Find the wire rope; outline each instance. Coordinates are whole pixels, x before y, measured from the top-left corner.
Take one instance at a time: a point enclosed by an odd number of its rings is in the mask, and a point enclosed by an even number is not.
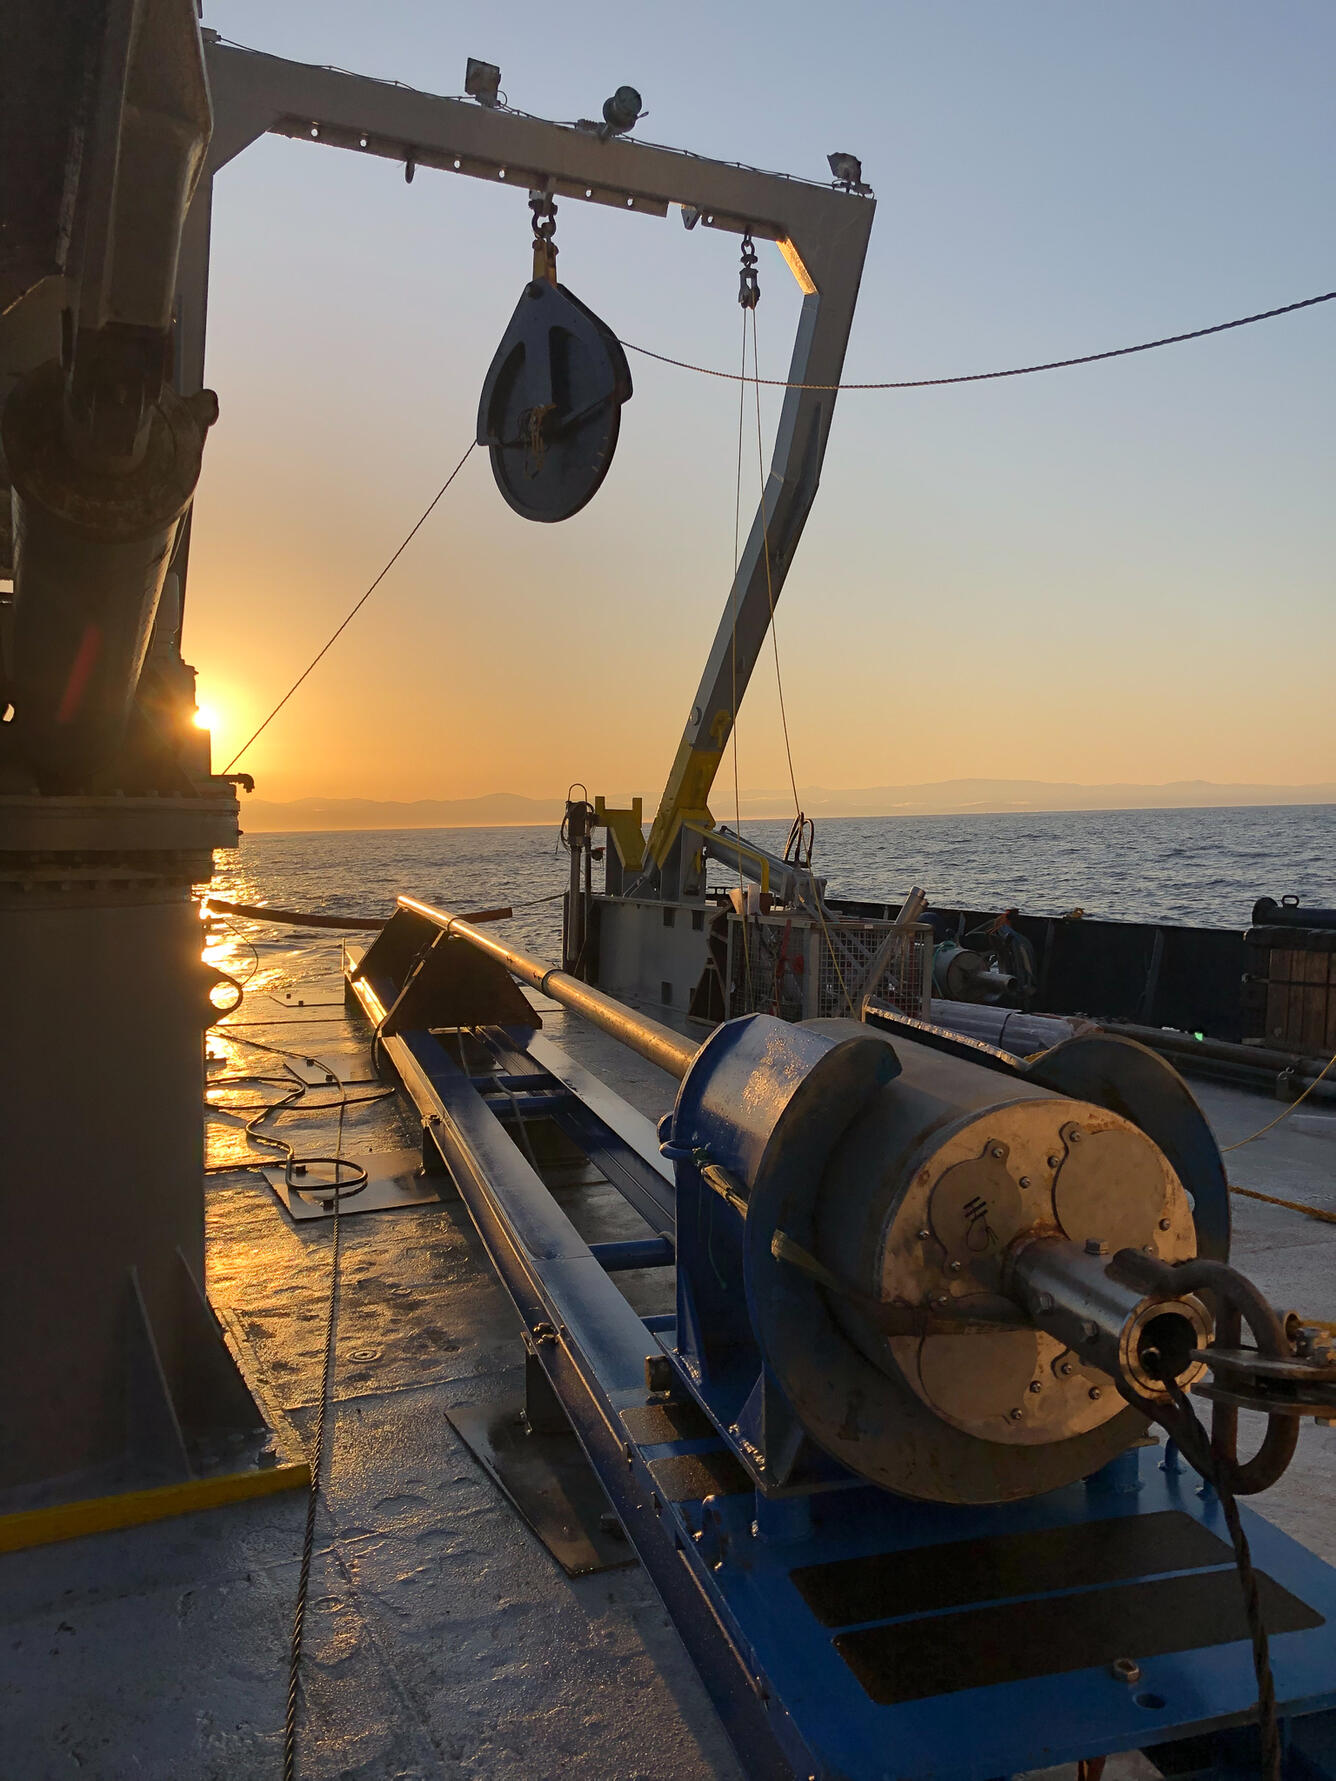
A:
[[[787,764],[795,811],[795,827],[805,820],[797,788],[788,723],[776,622],[772,567],[768,538],[768,527],[760,400],[760,387],[765,380],[760,379],[755,306],[751,309],[753,381],[755,388],[757,453],[759,486],[759,506],[771,636],[781,723]],[[857,1019],[857,1010],[842,972],[820,892],[813,880],[813,901],[832,968],[851,1017]]]
[[[1274,1683],[1269,1651],[1269,1639],[1262,1610],[1259,1587],[1248,1541],[1225,1464],[1215,1449],[1176,1380],[1166,1378],[1165,1385],[1179,1414],[1192,1420],[1199,1432],[1206,1479],[1217,1495],[1230,1537],[1242,1591],[1258,1692],[1257,1709],[1262,1781],[1281,1781],[1282,1762]]]
[[[1000,370],[932,378],[864,382],[810,383],[755,377],[753,381],[770,387],[824,392],[847,391],[873,391],[938,387],[997,380],[1111,360],[1202,338],[1283,316],[1336,299],[1336,290],[1237,319],[1128,346]],[[685,361],[622,340],[624,349],[671,366],[726,381],[736,380],[738,374]]]
[[[1220,1148],[1224,1154],[1252,1143],[1272,1130],[1290,1116],[1336,1065],[1336,1054],[1334,1054],[1319,1073],[1312,1079],[1301,1093],[1276,1117],[1248,1137]]]
[[[365,1096],[350,1096],[340,1076],[325,1060],[310,1057],[336,1083],[340,1092],[337,1102],[303,1106],[305,1111],[321,1111],[337,1106],[338,1118],[334,1156],[299,1158],[289,1141],[259,1129],[263,1122],[305,1102],[306,1082],[241,1073],[213,1079],[206,1092],[206,1104],[219,1113],[258,1110],[245,1126],[246,1139],[284,1152],[285,1185],[297,1192],[312,1191],[293,1179],[296,1172],[312,1163],[333,1165],[333,1182],[321,1183],[316,1191],[332,1209],[329,1298],[324,1339],[320,1392],[312,1443],[310,1474],[290,1643],[282,1748],[282,1781],[295,1781],[302,1653],[316,1527],[324,1467],[327,1425],[336,1357],[340,1275],[342,1202],[367,1186],[367,1169],[342,1157],[347,1107],[383,1099],[397,1091],[390,1087]],[[245,1084],[274,1087],[286,1091],[276,1100],[222,1108],[207,1100],[207,1091]],[[281,1058],[306,1060],[308,1054],[244,1036],[232,1041]],[[205,1168],[206,1175],[258,1168],[259,1164],[251,1162]],[[354,1171],[346,1181],[341,1176],[345,1167]]]
[[[768,520],[762,438],[759,368],[756,323],[756,309],[754,305],[749,312],[751,320],[755,400],[756,436],[763,551],[769,613],[769,625],[776,676],[777,691],[786,758],[796,817],[802,816],[796,782],[787,717],[777,632],[771,558],[768,541]]]
[[[1300,1213],[1315,1220],[1336,1225],[1336,1212],[1331,1211],[1279,1196],[1266,1193],[1258,1190],[1230,1184],[1229,1191],[1234,1194]]]
[[[341,1158],[346,1098],[340,1103],[336,1150],[336,1178],[332,1188],[332,1227],[329,1301],[326,1323],[319,1402],[314,1430],[310,1486],[308,1494],[289,1656],[288,1683],[285,1705],[282,1770],[283,1781],[295,1781],[298,1712],[303,1641],[315,1532],[325,1455],[327,1416],[333,1382],[336,1348],[340,1274],[341,1227],[341,1201],[344,1193],[337,1179],[337,1163]]]
[[[733,573],[730,589],[731,748],[736,831],[741,834],[738,744],[739,718],[737,688],[737,577],[740,560],[740,521],[745,405],[745,379],[739,379],[739,396],[733,551]],[[744,1012],[750,1012],[752,999],[749,934],[746,904],[746,884],[741,848],[738,850],[738,879],[743,948]],[[747,312],[744,307],[741,318],[741,370],[746,373],[746,328]]]
[[[229,761],[223,771],[230,772],[291,698],[367,602],[429,517],[463,468],[477,441],[472,441],[455,467],[378,574],[306,667]]]

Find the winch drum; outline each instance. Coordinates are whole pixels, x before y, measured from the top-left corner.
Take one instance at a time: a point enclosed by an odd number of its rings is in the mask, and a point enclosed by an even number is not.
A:
[[[937,1308],[945,1315],[1015,1316],[1017,1307],[1003,1289],[1010,1256],[1027,1240],[1062,1238],[1112,1251],[1133,1246],[1172,1262],[1197,1253],[1191,1203],[1175,1171],[1149,1136],[1118,1114],[897,1036],[900,1073],[873,1095],[834,1147],[818,1179],[802,1181],[777,1158],[757,1174],[746,1217],[749,1298],[766,1358],[812,1439],[853,1471],[903,1495],[942,1501],[1000,1502],[1052,1490],[1093,1472],[1145,1433],[1146,1419],[1127,1405],[1108,1376],[1083,1362],[1061,1340],[1025,1323],[960,1334],[886,1335],[860,1310],[860,1299]],[[846,1297],[773,1256],[774,1231],[780,1229],[852,1289]],[[853,1023],[809,1023],[835,1037]]]

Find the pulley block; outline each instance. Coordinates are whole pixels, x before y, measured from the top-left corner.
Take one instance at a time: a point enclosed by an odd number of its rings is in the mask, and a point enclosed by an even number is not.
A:
[[[611,329],[563,286],[544,277],[527,284],[488,372],[480,400],[477,439],[489,448],[495,482],[509,505],[524,518],[547,523],[565,520],[582,509],[599,489],[610,465],[618,439],[621,407],[632,395],[631,375],[624,351]]]

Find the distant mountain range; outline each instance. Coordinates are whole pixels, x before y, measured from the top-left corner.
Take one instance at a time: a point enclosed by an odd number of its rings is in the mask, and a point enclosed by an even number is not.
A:
[[[1155,785],[1120,783],[1102,785],[1004,779],[957,779],[847,790],[807,787],[800,793],[806,814],[828,818],[1042,811],[1325,804],[1336,803],[1336,782],[1295,785],[1221,784],[1200,779]],[[564,800],[495,793],[467,799],[401,801],[311,797],[283,803],[243,797],[242,828],[251,832],[404,829],[550,824],[561,820]],[[742,794],[743,818],[787,817],[793,806],[788,792],[761,790]],[[728,814],[721,797],[716,815],[726,822]]]

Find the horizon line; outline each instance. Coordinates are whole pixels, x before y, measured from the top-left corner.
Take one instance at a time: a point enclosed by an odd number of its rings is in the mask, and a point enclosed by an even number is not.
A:
[[[1335,798],[1307,803],[1272,804],[1268,803],[1129,805],[1055,807],[1015,806],[1004,809],[965,807],[953,810],[927,810],[823,815],[822,821],[887,821],[966,817],[1003,816],[1134,814],[1164,810],[1315,809],[1336,807]],[[550,828],[551,819],[480,822],[433,822],[335,827],[278,827],[250,832],[272,834],[322,833],[369,834],[512,828]],[[788,821],[786,814],[778,816],[753,816],[754,821]],[[372,800],[345,800],[345,802],[376,802]],[[244,836],[248,831],[243,827],[239,833]]]

